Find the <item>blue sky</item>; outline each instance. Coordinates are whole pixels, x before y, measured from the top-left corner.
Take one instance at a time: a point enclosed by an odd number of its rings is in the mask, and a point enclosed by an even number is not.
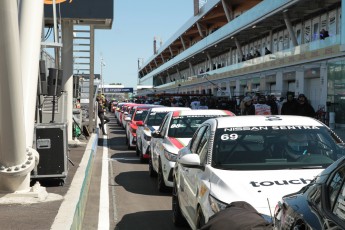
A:
[[[163,44],[188,20],[193,16],[193,0],[114,0],[114,20],[111,30],[97,30],[95,34],[95,73],[100,73],[101,65],[101,55],[106,65],[103,69],[104,84],[115,83],[121,83],[128,87],[132,87],[136,88],[137,82],[137,78],[138,58],[143,58],[146,62],[153,54],[153,42],[155,35],[158,39],[157,44],[157,49],[161,38]]]

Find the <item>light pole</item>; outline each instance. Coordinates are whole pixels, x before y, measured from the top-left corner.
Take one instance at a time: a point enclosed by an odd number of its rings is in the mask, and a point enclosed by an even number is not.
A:
[[[141,84],[140,83],[139,76],[140,76],[140,72],[139,72],[141,67],[143,64],[144,58],[138,58],[137,62],[138,72],[137,85]]]
[[[101,92],[103,95],[104,91],[104,87],[103,72],[103,66],[105,66],[105,63],[103,61],[103,57],[101,57],[101,71],[100,76],[101,74],[100,78],[101,76]]]

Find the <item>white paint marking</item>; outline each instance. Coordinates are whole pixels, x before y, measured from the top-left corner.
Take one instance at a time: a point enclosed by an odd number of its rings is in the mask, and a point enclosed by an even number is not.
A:
[[[124,158],[118,157],[120,158],[115,157],[117,158],[110,158],[110,160],[115,161],[123,160],[126,161],[138,161],[141,159],[135,158]]]
[[[103,134],[103,148],[102,165],[102,169],[100,193],[99,215],[98,220],[98,230],[110,229],[109,228],[110,223],[109,216],[109,175],[108,170],[109,166],[108,157],[107,136]]]

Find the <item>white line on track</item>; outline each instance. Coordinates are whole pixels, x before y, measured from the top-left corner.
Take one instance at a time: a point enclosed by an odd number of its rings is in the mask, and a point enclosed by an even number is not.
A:
[[[135,158],[110,158],[110,160],[115,161],[123,160],[126,161],[138,161],[141,159]]]
[[[108,155],[107,136],[103,134],[103,146],[102,167],[102,173],[101,177],[100,194],[99,212],[98,225],[98,230],[102,230],[109,229],[110,222],[109,219],[109,174],[108,170],[109,166]]]

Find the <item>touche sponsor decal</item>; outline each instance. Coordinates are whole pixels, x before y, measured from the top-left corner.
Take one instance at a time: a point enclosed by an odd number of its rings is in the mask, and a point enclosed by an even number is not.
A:
[[[282,180],[268,181],[264,181],[260,182],[252,181],[249,183],[254,187],[261,187],[276,186],[293,185],[308,184],[313,180],[309,179],[299,178],[300,179],[286,180]]]

